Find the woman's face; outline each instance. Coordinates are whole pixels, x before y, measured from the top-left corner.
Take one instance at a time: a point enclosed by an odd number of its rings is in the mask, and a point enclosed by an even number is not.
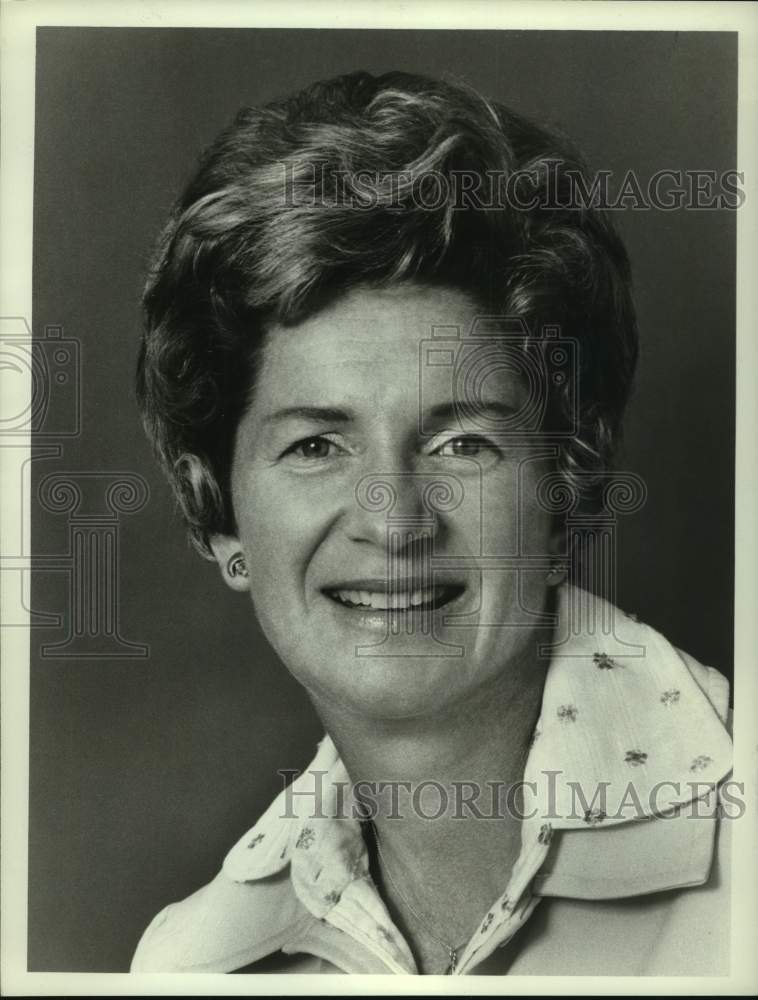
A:
[[[253,401],[239,425],[232,468],[232,498],[240,537],[213,540],[221,564],[238,548],[245,554],[250,578],[233,586],[248,586],[260,625],[284,664],[319,702],[378,719],[435,715],[472,696],[522,660],[534,636],[531,623],[545,603],[545,569],[517,569],[512,557],[549,554],[552,519],[535,501],[535,484],[552,466],[537,442],[511,446],[496,429],[525,402],[525,389],[511,365],[494,363],[478,373],[476,406],[462,409],[455,374],[455,336],[463,341],[457,364],[479,347],[467,336],[478,309],[461,291],[405,284],[390,289],[354,291],[296,326],[272,328],[268,333]],[[442,327],[445,341],[430,345],[433,327]]]

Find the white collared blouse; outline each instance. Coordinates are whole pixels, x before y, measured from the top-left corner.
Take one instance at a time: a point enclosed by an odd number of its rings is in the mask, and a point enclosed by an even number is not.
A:
[[[727,730],[728,684],[722,675],[674,648],[662,635],[593,595],[565,583],[559,592],[557,629],[539,717],[524,773],[525,805],[520,854],[511,870],[503,872],[503,891],[482,916],[478,929],[458,955],[454,973],[591,974],[692,974],[701,955],[686,946],[691,922],[701,936],[711,927],[709,968],[724,971],[727,927],[726,833],[719,834],[721,866],[713,865],[718,823],[718,788],[731,770],[731,740]],[[147,928],[136,951],[131,971],[234,971],[260,968],[267,971],[416,973],[416,966],[408,944],[394,923],[369,873],[368,854],[358,818],[344,806],[349,777],[328,734],[307,769],[284,791],[230,851],[216,880],[183,901],[164,908]],[[542,900],[540,919],[531,916]]]

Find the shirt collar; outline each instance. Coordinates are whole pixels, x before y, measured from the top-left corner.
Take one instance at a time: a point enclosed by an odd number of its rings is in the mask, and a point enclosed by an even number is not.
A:
[[[669,843],[697,835],[703,845],[697,864],[709,866],[710,827],[665,823],[637,824],[625,838],[592,837],[592,832],[669,812],[704,796],[731,768],[731,742],[721,719],[675,648],[662,635],[607,602],[573,585],[559,587],[557,627],[543,694],[542,709],[525,770],[525,831],[546,825],[570,833],[569,844],[580,842],[580,850],[562,848],[555,854],[544,895],[575,895],[579,880],[585,887],[584,897],[594,895],[579,874],[587,863],[586,850],[603,853],[606,874],[628,872],[630,843],[649,855],[652,835]],[[344,818],[350,779],[328,734],[305,772],[279,794],[255,825],[229,852],[222,867],[226,875],[239,883],[264,878],[290,865],[294,889],[316,916],[322,916],[350,882],[368,873],[367,855],[358,819]],[[666,887],[693,883],[693,852],[686,853],[688,863],[679,870],[673,859],[665,874]],[[634,892],[662,889],[660,877],[647,888],[644,873],[635,875]],[[607,877],[595,896],[611,896]]]
[[[559,596],[559,622],[544,691],[541,713],[525,770],[525,780],[537,784],[539,805],[556,829],[574,829],[623,823],[666,813],[703,795],[731,770],[731,740],[716,711],[678,652],[660,633],[579,587],[563,586]]]

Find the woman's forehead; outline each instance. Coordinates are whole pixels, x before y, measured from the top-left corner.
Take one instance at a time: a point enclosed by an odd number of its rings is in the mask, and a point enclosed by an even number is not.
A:
[[[348,289],[305,317],[299,322],[282,327],[275,324],[268,328],[273,333],[286,330],[296,331],[301,335],[322,335],[332,328],[341,337],[359,336],[365,342],[374,333],[385,335],[395,332],[399,335],[417,333],[422,336],[431,336],[434,329],[443,326],[467,327],[480,310],[474,298],[463,290],[445,285],[435,285],[419,282],[403,281],[382,286],[362,285]]]
[[[477,311],[473,303],[463,292],[412,285],[403,285],[379,289],[363,288],[352,290],[296,325],[272,325],[267,332],[261,373],[274,378],[286,372],[287,378],[309,382],[316,377],[338,382],[360,372],[380,380],[390,372],[399,370],[406,373],[418,370],[416,361],[425,340],[431,339],[434,329],[444,324],[452,330],[468,326]]]
[[[491,338],[486,342],[468,336],[479,311],[471,298],[458,290],[405,284],[387,289],[362,289],[351,292],[297,325],[270,327],[256,384],[257,405],[261,416],[268,416],[273,410],[312,406],[335,407],[357,410],[391,404],[416,407],[419,413],[472,402],[464,397],[473,390],[478,402],[486,400],[516,407],[519,403],[523,383],[513,350]],[[475,374],[473,383],[464,376],[469,370]]]

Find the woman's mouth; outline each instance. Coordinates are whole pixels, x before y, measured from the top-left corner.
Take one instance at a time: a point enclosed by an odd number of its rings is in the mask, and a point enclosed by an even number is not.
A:
[[[369,611],[391,611],[398,612],[436,610],[443,607],[459,596],[465,588],[460,584],[447,584],[437,586],[402,590],[393,588],[378,590],[343,588],[326,589],[324,593],[334,601],[350,609]]]

